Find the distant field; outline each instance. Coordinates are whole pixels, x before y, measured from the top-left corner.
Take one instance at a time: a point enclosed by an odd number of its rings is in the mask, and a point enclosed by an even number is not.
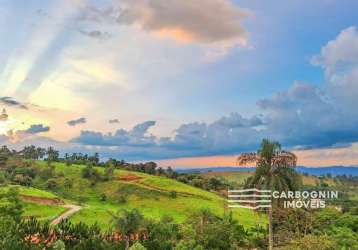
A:
[[[136,208],[148,218],[157,219],[165,215],[171,216],[177,222],[183,222],[191,215],[205,208],[209,209],[220,217],[224,214],[225,198],[204,190],[187,185],[169,178],[122,170],[116,170],[114,178],[110,181],[100,182],[93,186],[90,180],[81,177],[81,171],[84,166],[74,165],[70,166],[60,163],[53,163],[57,177],[58,186],[52,190],[57,196],[63,198],[67,203],[80,204],[83,208],[70,219],[74,222],[83,222],[89,224],[97,223],[106,230],[111,223],[112,214],[125,209],[131,209]],[[247,227],[255,226],[258,223],[265,223],[266,220],[264,216],[260,216],[249,210],[245,209],[235,209],[232,214],[240,223]],[[46,189],[45,183],[36,177],[34,184],[38,189]],[[66,177],[74,182],[72,188],[65,188],[63,184]],[[42,167],[46,166],[45,162],[39,161],[37,166]],[[104,171],[101,167],[97,171]],[[174,192],[177,197],[172,197]]]
[[[210,172],[202,173],[201,175],[206,178],[215,177],[219,177],[223,178],[229,182],[235,184],[242,185],[248,177],[252,175],[254,173],[252,172],[246,171],[248,172],[243,171],[231,172],[226,172],[222,171],[224,172]]]
[[[252,172],[246,171],[248,172],[240,171],[233,172],[217,171],[218,172],[212,171],[214,172],[209,172],[201,173],[201,177],[202,176],[206,178],[214,177],[218,177],[222,178],[226,180],[230,183],[235,185],[236,184],[239,186],[243,185],[246,179],[252,175],[254,173]],[[302,177],[303,184],[309,186],[314,186],[321,181],[319,179],[317,176],[315,176],[307,175],[309,176],[301,175]],[[330,186],[334,186],[336,185],[332,178],[325,178],[323,181]]]

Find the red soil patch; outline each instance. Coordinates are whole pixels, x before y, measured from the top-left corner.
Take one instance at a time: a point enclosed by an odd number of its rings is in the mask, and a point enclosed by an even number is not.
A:
[[[119,176],[117,179],[121,181],[136,181],[144,178],[139,176],[133,175],[122,175],[124,176]]]
[[[47,205],[63,205],[64,203],[61,199],[57,198],[48,198],[40,197],[25,195],[20,195],[21,199],[28,202],[33,202],[42,204]]]

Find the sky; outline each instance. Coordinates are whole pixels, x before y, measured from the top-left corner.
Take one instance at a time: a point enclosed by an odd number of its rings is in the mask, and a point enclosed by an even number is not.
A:
[[[32,144],[45,147],[54,146],[62,152],[99,152],[103,158],[111,157],[133,161],[157,160],[160,165],[179,167],[236,166],[235,157],[242,152],[256,151],[263,138],[279,141],[285,149],[295,152],[302,166],[358,165],[358,33],[358,1],[319,0],[313,1],[204,0],[200,1],[162,0],[107,0],[17,1],[3,0],[0,9],[0,108],[5,110],[0,116],[0,143],[16,149]]]

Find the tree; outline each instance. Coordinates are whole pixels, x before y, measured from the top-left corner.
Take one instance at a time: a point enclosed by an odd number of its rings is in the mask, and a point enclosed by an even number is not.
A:
[[[109,166],[105,168],[104,173],[104,178],[107,180],[111,180],[113,178],[114,174],[114,172],[115,168],[113,166]]]
[[[170,216],[163,216],[160,221],[151,220],[146,223],[146,230],[147,236],[145,240],[141,243],[148,249],[165,250],[173,248],[174,242],[177,242],[179,235],[179,227],[173,220]]]
[[[24,243],[23,240],[19,234],[19,232],[21,228],[18,223],[12,218],[8,216],[0,216],[0,249],[13,250],[24,249],[28,249]]]
[[[59,151],[55,150],[53,147],[49,147],[47,150],[47,160],[49,163],[54,161],[58,161],[59,155]]]
[[[129,249],[130,245],[130,237],[136,233],[140,231],[144,219],[142,215],[138,210],[134,209],[132,210],[122,210],[122,213],[112,214],[113,219],[113,223],[115,227],[122,235],[126,243],[125,248],[127,250]]]
[[[19,222],[21,218],[21,215],[23,211],[23,206],[21,200],[19,199],[18,192],[15,188],[11,188],[5,193],[1,193],[0,191],[0,217],[10,216],[8,217],[10,217],[17,222]]]
[[[274,142],[264,139],[261,144],[260,149],[255,153],[242,153],[237,159],[239,165],[256,164],[256,170],[253,176],[248,180],[247,185],[253,187],[280,191],[297,189],[299,182],[299,177],[293,168],[296,166],[297,158],[293,153],[282,150],[281,146],[278,142]],[[272,210],[271,206],[268,210],[269,216],[269,249],[273,250],[273,239],[272,216]]]
[[[63,184],[66,189],[71,189],[73,186],[73,180],[69,178],[65,178]]]
[[[1,168],[5,167],[8,159],[8,155],[6,153],[2,152],[0,152],[0,168]]]

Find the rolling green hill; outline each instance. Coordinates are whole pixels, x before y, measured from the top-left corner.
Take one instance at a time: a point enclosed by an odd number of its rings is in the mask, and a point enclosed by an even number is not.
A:
[[[49,205],[44,202],[39,202],[31,201],[31,197],[38,197],[40,201],[45,201],[48,199],[55,199],[59,197],[50,192],[49,192],[31,187],[26,187],[15,185],[7,185],[9,186],[0,187],[0,193],[9,191],[8,190],[12,187],[17,189],[21,198],[28,197],[23,203],[24,208],[24,212],[23,216],[28,217],[32,216],[36,218],[41,221],[49,220],[50,221],[65,211],[66,209],[60,205],[54,204]]]
[[[88,179],[82,178],[82,170],[85,166],[77,165],[67,166],[62,163],[52,163],[54,170],[51,180],[55,180],[55,185],[49,186],[49,180],[45,180],[37,175],[33,181],[33,186],[37,188],[20,188],[20,194],[25,195],[61,199],[67,204],[77,204],[83,207],[81,210],[73,215],[70,220],[74,222],[83,222],[87,224],[91,224],[98,223],[103,229],[107,229],[111,223],[111,213],[116,213],[124,209],[128,209],[137,208],[146,218],[158,219],[164,216],[170,216],[177,222],[182,222],[195,213],[203,209],[208,209],[219,216],[223,216],[225,209],[225,198],[213,193],[184,184],[175,180],[164,177],[145,174],[144,173],[122,170],[115,170],[113,177],[107,181],[99,181],[95,183]],[[25,215],[49,219],[54,217],[63,212],[64,208],[58,205],[52,206],[27,202],[25,208]],[[246,209],[233,209],[233,216],[242,224],[247,227],[255,226],[258,223],[266,223],[265,217]],[[38,161],[34,163],[36,167],[40,171],[47,168],[47,163],[42,161]],[[103,173],[104,169],[99,167],[95,167],[98,172]]]

